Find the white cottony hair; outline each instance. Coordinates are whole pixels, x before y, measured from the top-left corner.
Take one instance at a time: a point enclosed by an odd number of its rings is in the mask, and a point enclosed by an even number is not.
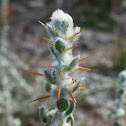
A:
[[[61,21],[65,21],[64,20],[68,22],[71,27],[73,27],[73,21],[72,17],[68,14],[63,12],[61,9],[57,9],[52,15],[53,16],[49,18],[53,21],[52,22],[56,20],[57,19]]]

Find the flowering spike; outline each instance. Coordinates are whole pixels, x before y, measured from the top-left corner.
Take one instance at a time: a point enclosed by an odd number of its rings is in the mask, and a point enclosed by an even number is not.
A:
[[[74,48],[79,47],[77,46],[72,46],[74,47],[67,48],[66,51],[67,51]]]
[[[46,25],[40,21],[38,21],[39,23],[45,27],[46,27]]]
[[[64,67],[60,73],[59,78],[60,79],[62,75],[65,70],[65,69]]]
[[[84,30],[85,29],[81,29],[80,32],[74,34],[71,38],[72,39],[78,34]]]
[[[31,72],[28,72],[34,74],[41,76],[43,76],[43,74]]]
[[[51,96],[49,95],[42,97],[31,101],[29,102],[28,103],[32,102],[43,99],[48,98]]]
[[[89,89],[84,87],[79,87],[80,90],[87,89]]]
[[[90,57],[89,56],[84,58],[83,58],[78,61],[81,62],[81,61],[86,59]]]
[[[72,91],[68,91],[69,96],[71,97],[74,102],[75,104],[76,102],[71,92]]]
[[[60,98],[60,86],[58,86],[58,101]]]
[[[46,40],[47,43],[54,47],[54,43],[53,45],[50,40],[41,36],[40,37],[45,40]]]
[[[48,66],[51,68],[56,68],[56,66]]]
[[[89,57],[87,57],[80,59],[79,56],[75,56],[72,54],[72,50],[78,46],[74,44],[76,40],[78,40],[81,33],[84,29],[80,29],[80,27],[74,27],[74,25],[72,17],[68,14],[59,9],[57,9],[52,15],[50,18],[51,20],[50,22],[43,24],[43,22],[39,21],[38,22],[46,28],[47,32],[49,35],[49,39],[41,36],[42,40],[43,38],[46,43],[48,43],[49,50],[56,61],[54,61],[52,65],[50,65],[47,69],[43,71],[43,75],[45,80],[45,84],[44,86],[49,95],[30,101],[31,102],[50,97],[56,97],[56,102],[57,108],[50,110],[47,113],[46,111],[43,107],[39,109],[40,113],[40,118],[45,125],[46,126],[56,126],[54,125],[60,126],[64,126],[68,125],[73,126],[74,124],[73,112],[76,104],[76,100],[73,93],[78,89],[82,90],[83,89],[89,89],[85,87],[80,87],[81,82],[83,78],[78,81],[72,78],[71,74],[74,69],[92,70],[90,69],[79,67],[79,62],[80,62]],[[42,76],[42,74],[31,72],[35,74]],[[69,95],[69,98],[66,97]]]
[[[91,69],[80,67],[78,67],[78,69],[87,70],[91,70]]]

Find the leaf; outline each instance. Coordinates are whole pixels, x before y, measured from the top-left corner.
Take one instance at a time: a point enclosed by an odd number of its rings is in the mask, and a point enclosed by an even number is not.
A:
[[[79,61],[78,57],[77,57],[73,59],[70,64],[68,68],[67,69],[67,70],[71,70],[74,69],[74,68],[77,64]]]
[[[45,88],[48,93],[50,93],[51,88],[51,84],[47,82],[46,81]]]
[[[43,108],[39,108],[39,115],[41,120],[45,123],[46,123],[47,119],[47,117],[45,109],[42,107]]]
[[[69,100],[70,104],[70,105],[67,111],[66,112],[66,116],[72,113],[74,109],[75,105],[73,101],[74,100]]]
[[[64,20],[64,21],[57,19],[55,20],[54,21],[54,26],[57,32],[59,32],[63,34],[66,34],[69,24],[68,22]]]
[[[47,31],[49,32],[50,36],[55,37],[59,36],[58,35],[58,34],[54,28],[49,24],[47,24]]]
[[[46,71],[45,69],[44,74],[48,82],[53,83],[54,82],[51,74],[47,69]]]
[[[65,50],[65,45],[63,44],[64,43],[59,40],[57,40],[55,46],[56,49],[61,53],[63,53]]]
[[[61,99],[57,101],[57,106],[60,112],[62,112],[68,109],[69,105],[67,100],[65,98],[61,98]]]

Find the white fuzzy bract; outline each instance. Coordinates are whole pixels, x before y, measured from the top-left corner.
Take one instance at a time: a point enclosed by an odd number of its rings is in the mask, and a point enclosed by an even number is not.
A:
[[[67,21],[68,22],[70,27],[73,27],[73,21],[72,17],[68,14],[63,12],[62,10],[58,9],[52,14],[51,21],[52,19],[52,24],[54,24],[54,21],[58,19],[58,20],[63,21]]]

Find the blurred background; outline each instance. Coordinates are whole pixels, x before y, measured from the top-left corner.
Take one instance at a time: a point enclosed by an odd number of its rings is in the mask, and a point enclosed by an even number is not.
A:
[[[29,71],[42,73],[42,70],[48,67],[54,61],[48,51],[47,45],[40,37],[40,35],[46,38],[48,38],[46,30],[38,21],[39,20],[45,23],[50,21],[49,18],[55,9],[59,8],[68,13],[73,17],[74,25],[85,29],[82,33],[78,46],[73,52],[74,55],[80,54],[82,58],[89,56],[90,57],[79,64],[84,67],[91,68],[92,72],[77,70],[76,74],[86,77],[84,84],[90,89],[81,91],[76,95],[77,105],[74,115],[75,119],[75,125],[80,126],[102,126],[109,125],[108,117],[109,111],[108,107],[113,108],[115,96],[115,89],[119,72],[126,69],[126,0],[0,0],[0,126],[38,126],[42,125],[39,119],[39,107],[43,105],[46,106],[50,106],[50,109],[55,107],[51,105],[51,101],[43,100],[45,101],[39,101],[32,103],[28,103],[29,101],[40,97],[46,93],[43,86],[44,82],[43,78],[38,76],[29,74]],[[125,126],[126,122],[124,118],[122,122]]]

